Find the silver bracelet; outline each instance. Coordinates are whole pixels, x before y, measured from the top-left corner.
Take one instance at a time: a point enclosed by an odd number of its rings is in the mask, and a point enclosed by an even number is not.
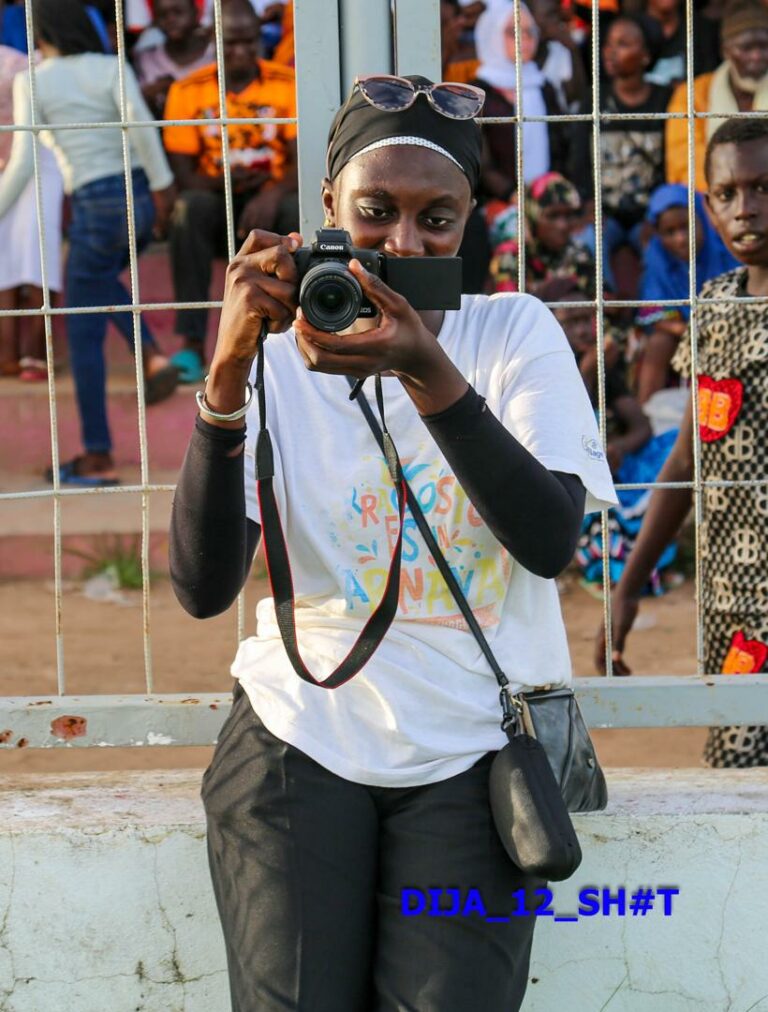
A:
[[[245,416],[253,398],[253,388],[250,382],[246,381],[247,394],[246,395],[246,400],[243,406],[232,412],[227,414],[217,412],[210,408],[205,398],[205,391],[196,391],[196,401],[199,409],[204,412],[212,418],[221,421],[235,421]],[[205,375],[205,382],[207,383],[209,376]]]

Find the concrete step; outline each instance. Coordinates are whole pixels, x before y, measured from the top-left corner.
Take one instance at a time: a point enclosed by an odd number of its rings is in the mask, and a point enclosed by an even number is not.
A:
[[[65,579],[78,579],[90,564],[115,558],[117,553],[139,555],[142,524],[142,494],[119,490],[115,492],[62,497],[61,519],[62,537],[62,571]],[[53,498],[0,499],[0,579],[52,579],[54,572]],[[168,531],[172,498],[172,492],[158,491],[149,494],[150,568],[167,571]],[[30,481],[20,488],[19,474],[0,471],[0,492],[14,491],[31,491],[41,486]],[[174,485],[178,471],[157,469],[151,475],[152,484]],[[140,471],[134,467],[120,471],[125,485],[140,484]]]
[[[19,475],[16,485],[11,481],[9,490],[25,487],[32,476],[40,478],[51,459],[51,427],[47,384],[31,384],[0,378],[0,469],[8,480],[13,473]],[[138,410],[134,364],[130,348],[122,336],[110,325],[108,329],[105,351],[108,367],[108,407],[116,462],[121,474],[140,462],[138,431]],[[152,468],[173,469],[180,466],[196,412],[193,387],[183,386],[167,401],[147,409],[147,426],[149,461]],[[54,317],[55,386],[61,460],[65,460],[81,451],[79,418],[71,376],[68,372],[64,317]],[[139,294],[143,303],[161,303],[173,300],[169,255],[165,246],[156,246],[139,259]],[[169,310],[148,310],[144,315],[163,352],[171,356],[180,347],[179,339],[174,337],[174,313]],[[216,261],[210,299],[220,299],[223,290],[224,262]],[[208,354],[213,350],[219,313],[211,311],[209,321]]]
[[[47,384],[28,384],[3,378],[0,387],[0,467],[9,486],[4,491],[13,491],[28,487],[31,479],[36,478],[39,487],[46,487],[42,477],[51,460],[51,424]],[[192,386],[182,386],[166,401],[147,408],[146,420],[148,458],[151,469],[179,469],[192,430],[197,410]],[[121,477],[141,462],[138,428],[138,407],[135,378],[128,365],[112,372],[108,381],[108,408],[116,464]],[[81,452],[79,415],[71,376],[65,375],[55,383],[56,408],[60,459],[64,461]]]

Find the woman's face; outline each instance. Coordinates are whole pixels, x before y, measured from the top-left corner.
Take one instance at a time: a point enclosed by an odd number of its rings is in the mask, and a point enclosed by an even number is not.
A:
[[[559,253],[565,248],[569,241],[576,221],[577,213],[572,207],[566,204],[556,204],[541,209],[534,228],[534,235],[540,244],[553,253]]]
[[[455,256],[460,246],[466,222],[473,205],[469,184],[462,171],[444,156],[428,149],[408,145],[383,148],[352,159],[343,169],[333,184],[325,182],[323,189],[324,209],[332,227],[346,229],[357,247],[373,249],[395,256]]]
[[[689,239],[688,216],[687,208],[679,206],[670,208],[660,214],[656,226],[658,236],[665,250],[673,256],[682,261],[687,261],[689,254]],[[699,251],[703,243],[703,233],[701,229],[697,229],[696,238],[696,250]]]
[[[617,20],[610,26],[602,53],[605,72],[609,78],[630,77],[643,73],[650,61],[642,32],[638,26],[630,21]]]
[[[521,36],[520,42],[521,62],[525,63],[534,59],[538,41],[535,23],[528,11],[521,9],[519,17]],[[515,27],[514,16],[512,13],[503,28],[506,55],[511,62],[515,62],[516,57],[515,48]]]

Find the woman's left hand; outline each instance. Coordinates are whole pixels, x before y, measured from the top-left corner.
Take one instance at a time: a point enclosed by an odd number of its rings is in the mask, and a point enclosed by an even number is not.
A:
[[[308,369],[326,373],[348,375],[364,378],[377,373],[392,372],[400,376],[420,380],[426,376],[440,355],[440,349],[436,339],[425,326],[418,314],[403,297],[387,286],[382,279],[368,272],[356,259],[349,262],[349,270],[359,282],[364,294],[379,311],[379,320],[373,328],[361,332],[341,335],[317,330],[301,314],[294,323],[297,345]]]

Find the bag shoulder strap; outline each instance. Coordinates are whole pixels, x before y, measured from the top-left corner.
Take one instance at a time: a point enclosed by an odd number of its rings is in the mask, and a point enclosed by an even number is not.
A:
[[[502,707],[507,715],[507,695],[505,691],[509,681],[497,661],[479,624],[456,578],[441,551],[416,497],[407,481],[403,479],[405,486],[408,508],[437,566],[500,686]],[[352,378],[346,377],[350,386],[373,435],[383,452],[385,452],[384,435],[360,386]]]

